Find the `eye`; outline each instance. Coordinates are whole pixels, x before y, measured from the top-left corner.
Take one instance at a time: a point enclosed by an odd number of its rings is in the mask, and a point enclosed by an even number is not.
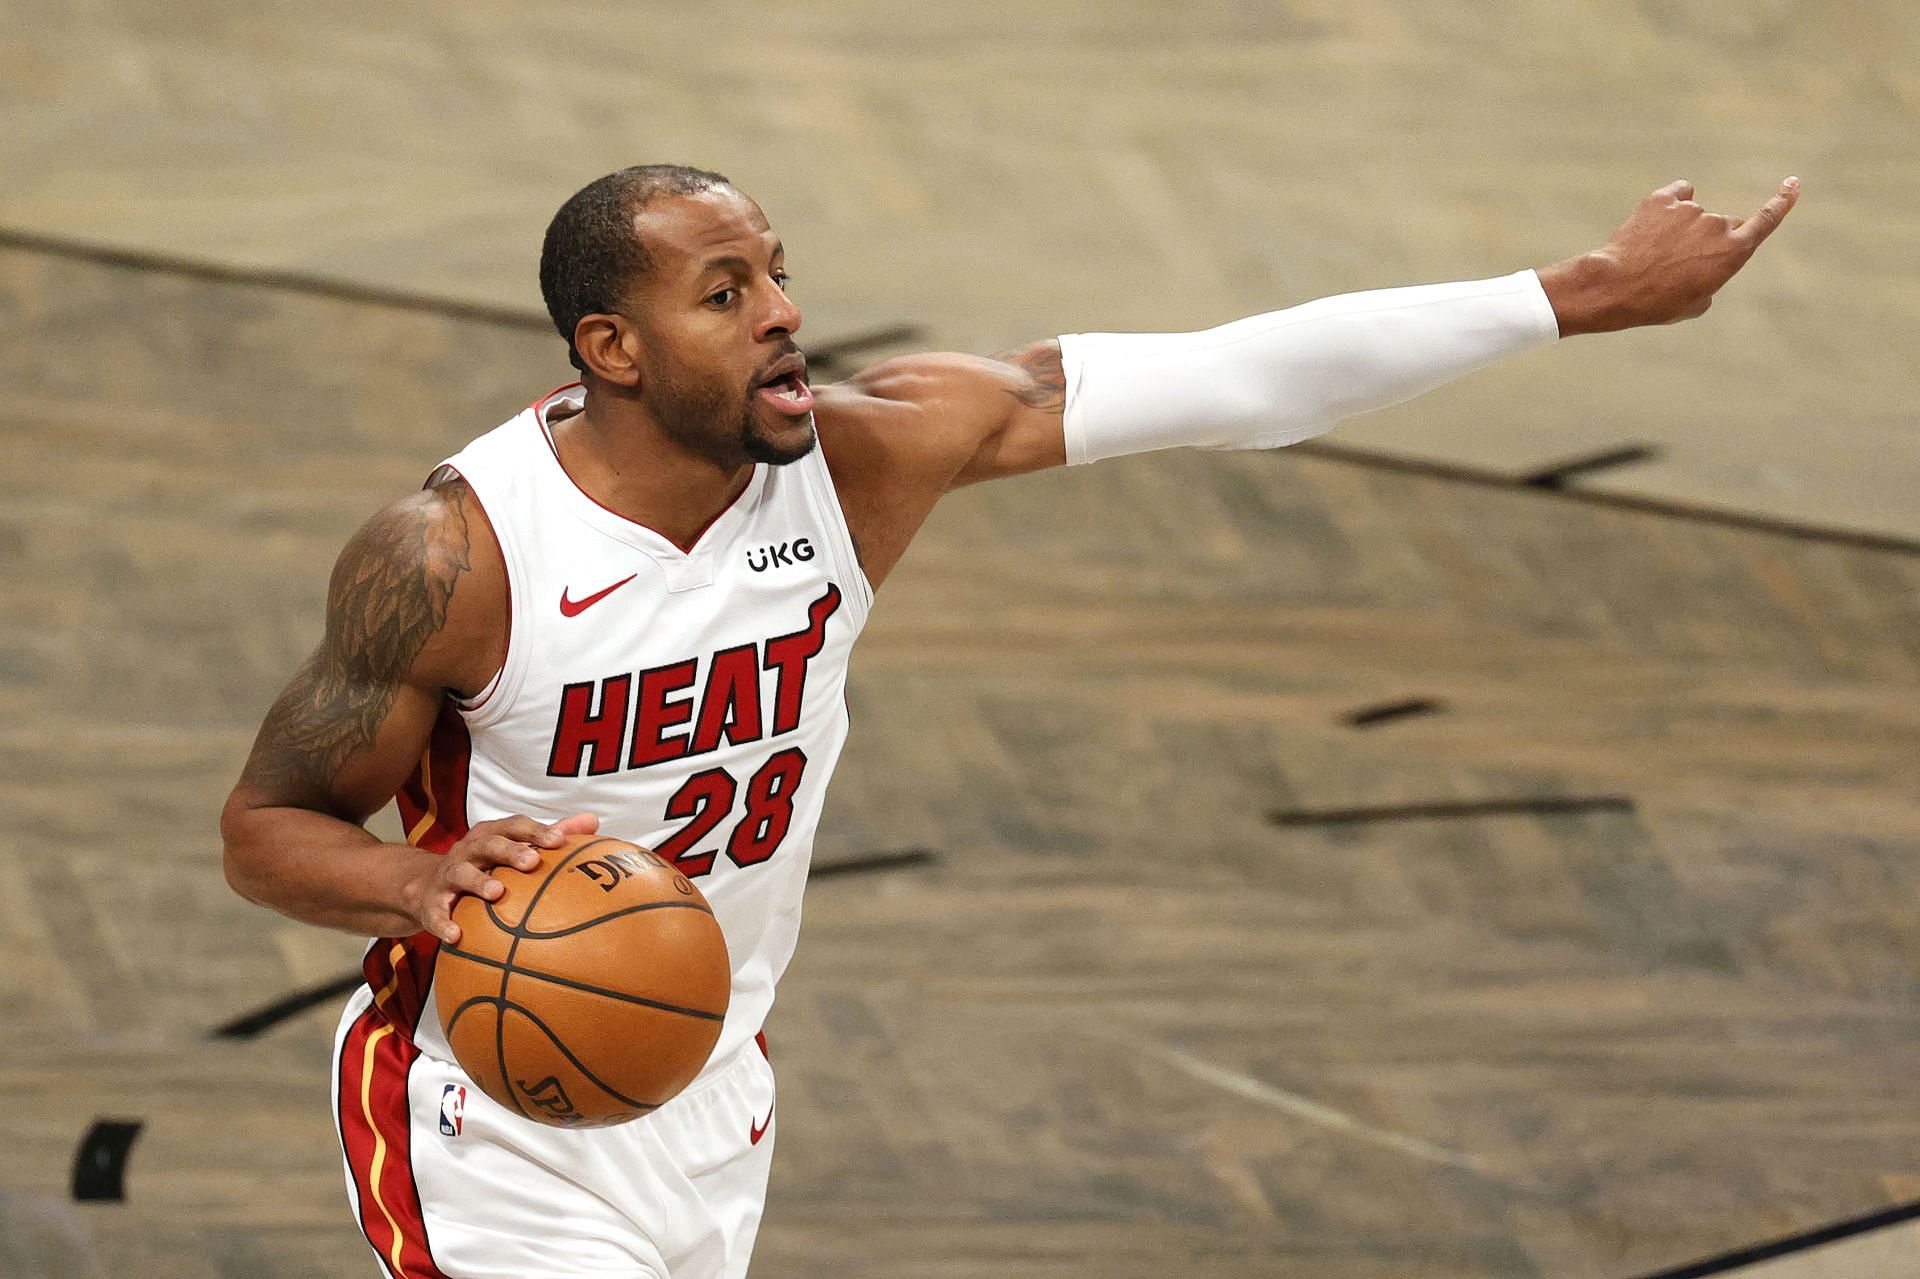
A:
[[[785,292],[788,288],[791,277],[785,270],[777,270],[772,273],[772,277],[776,284]]]
[[[730,304],[737,292],[734,288],[728,287],[716,291],[705,299],[708,304],[724,307]]]

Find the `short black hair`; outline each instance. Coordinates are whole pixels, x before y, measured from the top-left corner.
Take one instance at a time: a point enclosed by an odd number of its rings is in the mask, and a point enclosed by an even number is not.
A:
[[[683,165],[653,164],[625,168],[598,179],[578,191],[561,206],[546,229],[540,263],[540,288],[551,319],[568,345],[569,361],[582,372],[585,367],[573,342],[574,331],[584,315],[616,312],[626,289],[653,265],[633,226],[634,217],[656,199],[670,195],[689,195],[732,184],[724,175]]]

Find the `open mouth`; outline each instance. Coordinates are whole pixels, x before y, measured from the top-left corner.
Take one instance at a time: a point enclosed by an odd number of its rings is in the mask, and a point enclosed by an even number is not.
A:
[[[812,409],[814,398],[802,372],[796,371],[783,374],[764,383],[757,388],[756,395],[780,413],[791,416],[803,416]]]

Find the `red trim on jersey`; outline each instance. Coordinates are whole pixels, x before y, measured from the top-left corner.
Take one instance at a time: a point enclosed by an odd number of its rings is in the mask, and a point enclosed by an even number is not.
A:
[[[409,1038],[402,1036],[376,1005],[364,1011],[347,1032],[336,1082],[339,1132],[351,1174],[353,1189],[363,1232],[393,1279],[447,1279],[432,1259],[411,1159],[411,1130],[407,1088],[409,1070],[420,1054]]]
[[[397,1035],[410,1043],[423,1011],[433,975],[439,942],[432,934],[423,932],[406,939],[379,939],[363,960],[362,971],[368,985],[375,993],[375,1011],[393,1025]]]
[[[546,410],[548,403],[561,394],[584,384],[578,382],[573,382],[557,388],[537,400],[532,407],[536,422],[551,453],[564,474],[566,469],[560,462],[557,445],[551,434],[546,418]]]
[[[560,458],[557,447],[546,419],[546,406],[555,396],[582,384],[577,382],[559,388],[537,401],[533,407],[536,421],[560,471],[580,495],[600,509],[620,520],[661,538],[684,554],[692,554],[705,534],[734,507],[752,484],[758,469],[758,463],[738,493],[696,532],[692,541],[684,546],[659,530],[610,508],[586,491],[569,473]]]
[[[396,794],[395,800],[411,844],[431,852],[446,853],[468,832],[466,805],[471,742],[463,717],[444,699],[419,766]],[[377,942],[368,953],[362,967],[369,986],[376,994],[376,1008],[409,1043],[423,1009],[437,954],[438,940],[425,931],[404,940]]]
[[[468,832],[466,804],[471,743],[463,717],[444,699],[419,766],[394,797],[411,843],[428,851],[445,854]],[[425,1004],[439,944],[432,934],[423,932],[406,939],[377,941],[364,959],[363,972],[376,997],[376,1011],[394,1026],[398,1036],[410,1043]]]
[[[579,387],[583,387],[583,382],[576,380],[557,387],[540,397],[530,406],[544,429],[544,412],[546,404],[561,393]]]
[[[487,683],[478,699],[464,707],[468,713],[476,712],[494,696],[503,680],[512,655],[513,633],[513,600],[512,577],[507,568],[505,547],[500,537],[499,528],[488,512],[479,492],[457,467],[443,462],[443,468],[450,470],[466,484],[473,499],[494,538],[501,563],[503,584],[506,595],[506,609],[507,641],[500,668]]]
[[[444,698],[419,765],[395,795],[395,799],[409,843],[432,852],[447,853],[469,830],[466,810],[468,777],[471,755],[470,736],[462,713]]]

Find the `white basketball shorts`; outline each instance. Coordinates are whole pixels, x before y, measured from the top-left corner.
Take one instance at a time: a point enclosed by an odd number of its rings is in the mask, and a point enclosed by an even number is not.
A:
[[[490,1099],[454,1064],[421,1054],[372,1004],[372,993],[363,986],[348,1003],[335,1041],[334,1113],[344,1152],[349,1199],[387,1279],[737,1279],[745,1274],[764,1205],[773,1145],[774,1077],[761,1039],[751,1042],[685,1092],[642,1119],[609,1128],[572,1131],[533,1123]]]

